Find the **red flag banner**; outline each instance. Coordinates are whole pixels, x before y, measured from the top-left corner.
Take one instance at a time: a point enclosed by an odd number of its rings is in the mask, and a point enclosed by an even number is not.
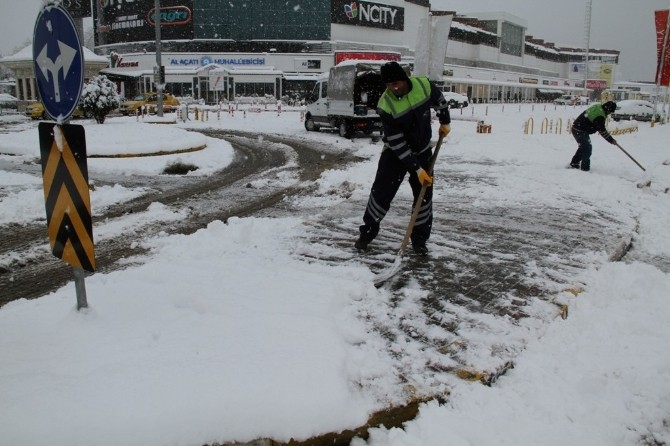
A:
[[[668,22],[670,10],[657,10],[655,13],[655,19],[657,42],[657,64],[656,81],[661,85],[666,86],[670,86],[670,39],[668,35]]]

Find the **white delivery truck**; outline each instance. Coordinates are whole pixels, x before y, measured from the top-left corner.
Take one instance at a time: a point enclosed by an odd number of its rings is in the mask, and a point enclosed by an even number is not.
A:
[[[381,67],[386,61],[371,61],[349,60],[340,63],[330,69],[328,76],[321,77],[317,82],[312,93],[308,96],[305,117],[305,128],[309,131],[317,131],[322,127],[337,129],[342,137],[350,138],[357,130],[369,135],[376,131],[382,132],[382,126],[380,118],[376,111],[377,102],[386,88],[381,81],[380,71]]]

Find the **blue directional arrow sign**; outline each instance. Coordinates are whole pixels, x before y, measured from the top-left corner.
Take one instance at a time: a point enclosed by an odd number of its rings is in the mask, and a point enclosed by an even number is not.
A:
[[[84,63],[81,42],[72,18],[61,5],[47,4],[40,12],[35,23],[33,43],[33,62],[36,79],[37,87],[46,112],[50,117],[58,122],[68,121],[77,107],[83,86],[84,72]]]

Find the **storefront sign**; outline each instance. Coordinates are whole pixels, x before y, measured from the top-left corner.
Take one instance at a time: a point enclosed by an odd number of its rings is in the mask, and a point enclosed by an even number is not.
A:
[[[294,66],[296,70],[311,70],[309,69],[320,70],[321,68],[321,60],[315,59],[308,59],[296,58],[294,61]]]
[[[188,24],[191,20],[191,10],[184,6],[176,6],[169,8],[160,8],[160,22],[162,26],[174,26]],[[155,14],[155,9],[150,9],[148,16],[148,21],[149,25],[154,26],[156,13]]]
[[[364,1],[334,0],[331,3],[331,22],[338,24],[370,27],[387,29],[392,30],[404,30],[404,8],[395,6]]]
[[[132,61],[123,60],[125,59],[122,56],[115,52],[111,52],[110,55],[111,68],[135,68],[139,67],[139,61],[136,60]]]
[[[227,57],[207,56],[199,57],[168,58],[168,65],[173,66],[193,67],[204,66],[211,64],[241,66],[264,66],[267,60],[263,57]]]
[[[155,20],[154,2],[134,0],[95,0],[94,20],[96,24],[95,44],[100,45],[144,41],[154,41],[156,32],[154,24]],[[161,0],[160,7],[161,38],[166,40],[187,39],[193,39],[193,0]]]
[[[348,60],[378,60],[395,61],[400,62],[401,58],[400,53],[396,52],[370,51],[335,51],[335,64]]]
[[[586,85],[588,89],[599,90],[607,88],[607,81],[600,79],[589,79],[586,81]]]

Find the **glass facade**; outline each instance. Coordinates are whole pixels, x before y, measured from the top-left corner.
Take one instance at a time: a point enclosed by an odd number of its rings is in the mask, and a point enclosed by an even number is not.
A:
[[[519,57],[523,55],[524,41],[524,29],[521,27],[508,22],[502,22],[501,29],[501,34],[500,53],[508,54]]]
[[[265,40],[330,40],[330,0],[289,0],[285,1],[269,0],[195,0],[193,13],[194,39]]]

